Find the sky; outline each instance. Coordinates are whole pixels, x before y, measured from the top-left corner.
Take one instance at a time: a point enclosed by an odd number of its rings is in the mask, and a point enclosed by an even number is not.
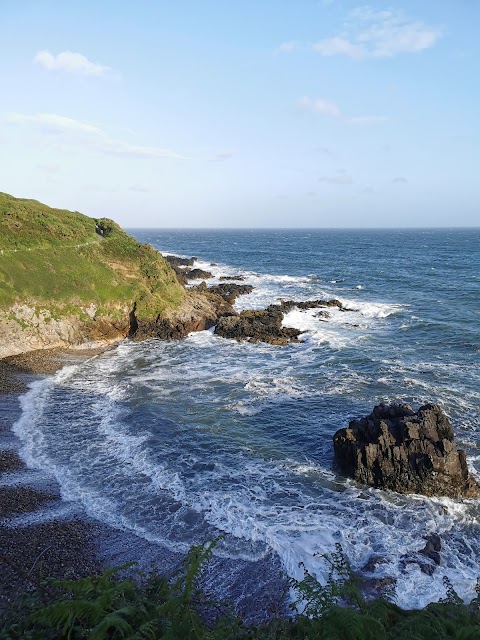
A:
[[[480,2],[476,0],[376,0],[366,4],[359,0],[134,0],[69,0],[0,0],[0,191],[97,216],[111,217],[125,227],[245,228],[290,227],[411,227],[480,226]]]

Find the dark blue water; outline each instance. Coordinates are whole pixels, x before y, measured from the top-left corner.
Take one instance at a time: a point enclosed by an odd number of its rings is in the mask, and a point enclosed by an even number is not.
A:
[[[379,401],[403,400],[417,406],[426,401],[439,402],[452,419],[460,446],[465,447],[473,473],[480,474],[479,312],[480,308],[480,230],[325,231],[186,231],[136,230],[133,235],[164,252],[198,257],[199,265],[215,273],[214,284],[221,275],[241,275],[256,288],[251,295],[239,297],[236,308],[261,308],[279,299],[339,298],[350,311],[332,310],[329,319],[316,317],[315,310],[289,312],[284,323],[304,331],[302,344],[280,347],[258,344],[239,344],[203,331],[178,342],[126,343],[77,367],[66,368],[53,379],[37,383],[23,400],[24,414],[17,427],[30,463],[54,471],[66,496],[81,501],[93,515],[178,550],[223,532],[228,534],[219,552],[229,557],[258,558],[275,549],[289,574],[298,575],[300,560],[321,578],[325,568],[317,553],[329,552],[339,541],[356,569],[361,569],[373,553],[383,558],[377,574],[397,577],[398,603],[414,607],[443,596],[442,575],[449,575],[462,594],[471,595],[479,568],[480,536],[478,500],[458,501],[399,495],[359,487],[334,473],[331,436],[352,417],[365,415]],[[435,531],[443,538],[442,567],[432,576],[424,575],[416,564],[405,564],[405,557],[424,546],[422,536]]]

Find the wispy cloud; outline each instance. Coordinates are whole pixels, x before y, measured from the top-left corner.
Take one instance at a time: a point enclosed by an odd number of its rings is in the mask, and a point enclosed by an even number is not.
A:
[[[318,182],[333,185],[348,185],[353,184],[353,180],[352,176],[347,173],[343,170],[339,170],[336,174],[333,175],[323,176],[318,179]]]
[[[411,19],[401,11],[391,9],[378,11],[369,6],[360,6],[348,14],[340,32],[332,36],[313,43],[303,43],[292,40],[283,43],[276,49],[276,53],[290,53],[299,49],[309,49],[325,57],[338,56],[345,56],[354,60],[362,60],[372,58],[390,58],[400,54],[411,53],[418,53],[434,46],[444,33],[440,27],[428,25],[420,21]]]
[[[219,162],[225,162],[230,160],[235,157],[235,153],[232,151],[227,151],[219,153],[213,158],[214,161]]]
[[[442,29],[435,26],[430,26],[419,21],[411,20],[402,11],[390,10],[378,11],[369,6],[362,6],[350,12],[345,23],[343,32],[333,37],[322,40],[313,44],[311,49],[324,56],[344,55],[356,60],[371,58],[388,58],[405,53],[418,53],[434,46],[442,35]]]
[[[302,109],[324,116],[336,119],[342,122],[355,125],[372,125],[384,123],[388,119],[384,116],[373,115],[361,116],[355,116],[351,117],[344,114],[338,105],[333,101],[322,98],[312,98],[305,96],[299,99],[298,104]]]
[[[111,137],[101,128],[91,124],[55,114],[40,114],[30,115],[18,113],[10,113],[5,116],[4,120],[11,124],[29,126],[43,135],[54,136],[55,140],[65,147],[80,150],[122,157],[139,158],[158,158],[185,159],[185,157],[169,149],[151,146],[138,145]]]
[[[397,184],[407,184],[408,182],[407,178],[403,177],[395,177],[392,181],[392,183]]]
[[[365,50],[363,46],[358,44],[355,44],[344,38],[339,36],[338,36],[320,41],[316,43],[312,44],[312,49],[316,52],[324,56],[345,55],[353,59],[361,59],[365,57]]]
[[[295,50],[299,45],[297,42],[293,41],[288,41],[280,44],[274,51],[274,53],[278,54],[285,53],[289,53]]]
[[[34,125],[43,132],[55,134],[65,132],[70,132],[86,134],[104,135],[101,129],[93,125],[73,119],[55,114],[43,113],[42,114],[30,115],[19,113],[10,113],[6,115],[6,121],[15,124],[30,124]]]
[[[135,184],[129,187],[129,191],[139,193],[150,193],[151,189],[148,187],[144,185],[139,184]]]
[[[55,55],[46,50],[42,50],[37,53],[34,58],[34,62],[50,71],[60,71],[71,74],[90,76],[101,76],[111,71],[111,67],[91,62],[85,55],[75,52],[65,51]]]

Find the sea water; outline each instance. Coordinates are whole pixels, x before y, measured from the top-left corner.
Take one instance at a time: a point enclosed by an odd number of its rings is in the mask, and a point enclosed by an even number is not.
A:
[[[197,332],[180,341],[123,342],[115,349],[76,366],[66,367],[53,377],[33,383],[21,400],[23,412],[14,429],[23,442],[23,453],[32,466],[50,471],[59,481],[65,498],[81,502],[89,514],[177,551],[226,533],[216,552],[227,557],[256,560],[276,551],[288,575],[302,577],[301,562],[321,580],[327,570],[323,556],[340,543],[353,568],[360,571],[372,555],[379,557],[375,576],[395,577],[398,604],[416,608],[444,596],[443,575],[448,576],[462,597],[473,597],[476,577],[480,574],[480,501],[399,495],[360,486],[340,475],[333,465],[332,435],[352,418],[364,416],[379,402],[439,403],[452,419],[459,447],[466,449],[471,473],[480,477],[480,230],[446,230],[271,230],[239,231],[132,230],[133,235],[165,253],[198,257],[196,266],[213,272],[212,285],[222,276],[242,276],[255,290],[237,299],[236,309],[260,309],[283,298],[297,300],[338,298],[349,311],[329,308],[330,318],[316,316],[318,310],[294,310],[285,315],[284,325],[302,329],[302,343],[284,347],[236,342],[215,336],[212,331]],[[435,531],[442,539],[441,565],[430,577],[407,559],[424,546],[424,536]]]

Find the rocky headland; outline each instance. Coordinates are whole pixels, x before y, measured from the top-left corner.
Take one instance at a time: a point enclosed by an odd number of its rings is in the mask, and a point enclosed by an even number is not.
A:
[[[456,448],[453,428],[448,418],[439,406],[434,404],[425,404],[415,411],[408,404],[379,404],[367,417],[351,421],[348,427],[338,430],[333,437],[335,458],[344,473],[362,484],[403,493],[414,493],[429,496],[444,496],[452,498],[480,498],[480,487],[468,472],[465,452]]]

